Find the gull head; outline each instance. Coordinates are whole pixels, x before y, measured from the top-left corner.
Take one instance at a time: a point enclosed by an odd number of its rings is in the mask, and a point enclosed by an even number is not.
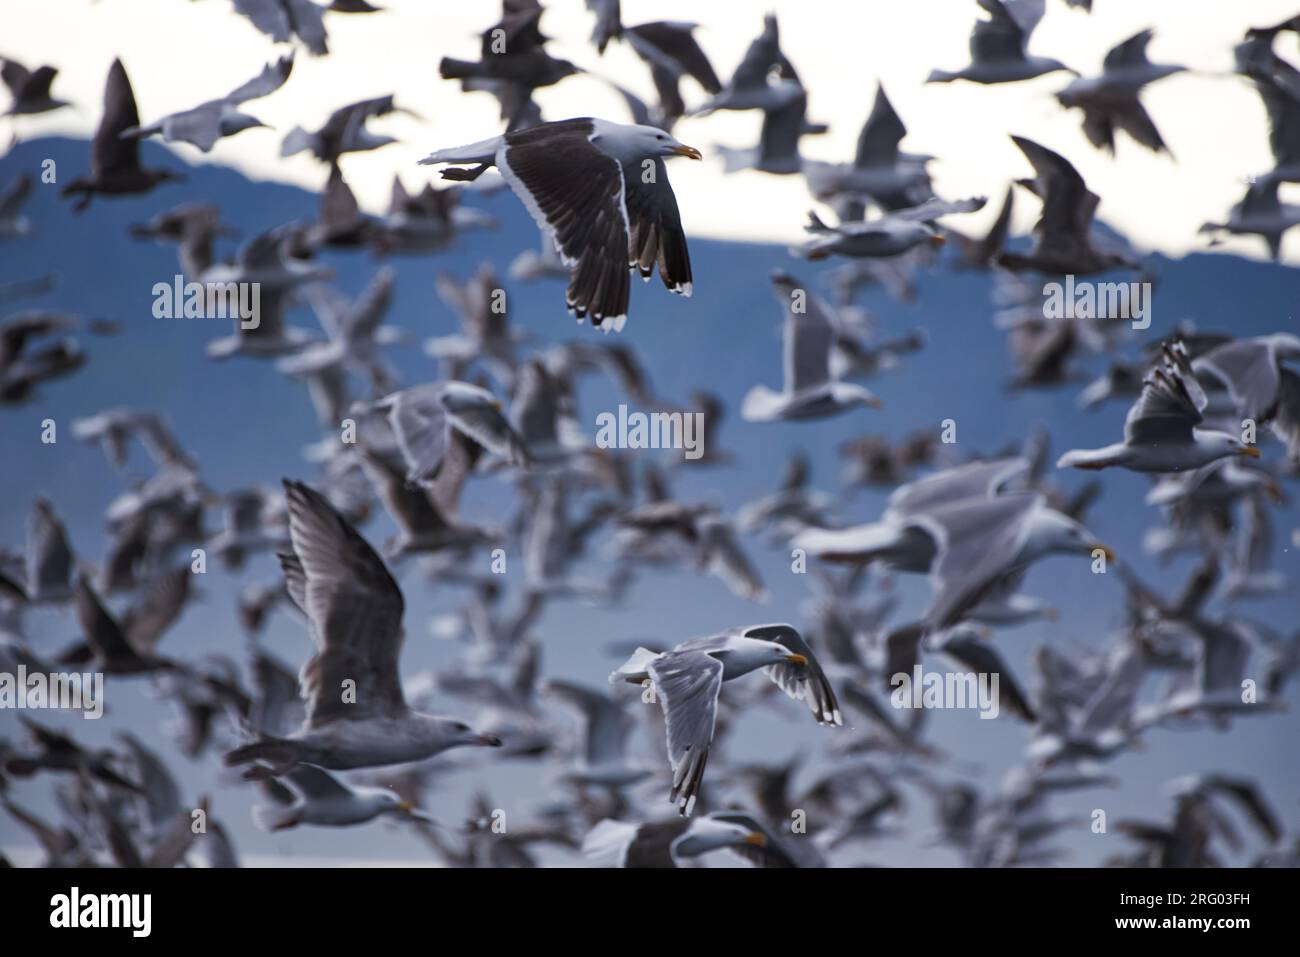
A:
[[[688,831],[673,843],[673,852],[680,857],[695,857],[714,850],[747,845],[759,847],[765,846],[767,842],[766,835],[739,824],[705,817],[694,820]]]
[[[702,154],[698,149],[683,144],[663,130],[651,126],[638,125],[625,128],[629,147],[634,148],[635,154],[642,157],[675,156],[684,156],[694,160],[702,160]]]

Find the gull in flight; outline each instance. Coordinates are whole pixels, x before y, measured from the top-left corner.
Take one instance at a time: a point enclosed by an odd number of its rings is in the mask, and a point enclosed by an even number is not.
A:
[[[420,164],[468,164],[443,171],[444,178],[469,181],[495,165],[542,230],[552,233],[557,250],[571,274],[565,304],[580,319],[589,316],[594,326],[621,329],[626,320],[630,293],[628,271],[633,267],[647,280],[656,265],[667,289],[689,297],[693,288],[686,238],[662,158],[677,155],[699,160],[702,154],[655,127],[617,124],[600,119],[580,118],[542,124],[472,144],[432,152]]]
[[[760,669],[791,698],[805,701],[819,724],[840,726],[844,723],[836,696],[811,648],[796,629],[786,623],[748,627],[702,638],[688,640],[661,654],[639,646],[627,662],[612,674],[610,681],[651,682],[666,718],[668,754],[674,777],[670,797],[684,817],[690,815],[698,795],[714,734],[719,693],[723,683]]]
[[[225,761],[230,767],[260,761],[270,766],[250,769],[249,777],[262,778],[281,775],[299,764],[308,763],[333,770],[380,766],[421,760],[458,746],[501,746],[498,737],[478,733],[459,720],[411,711],[404,698],[397,667],[405,634],[402,622],[405,603],[400,589],[377,553],[322,495],[299,482],[284,481],[289,511],[291,551],[279,555],[290,597],[309,622],[316,653],[305,664],[298,678],[308,707],[304,726],[286,737],[263,736],[226,754]]]

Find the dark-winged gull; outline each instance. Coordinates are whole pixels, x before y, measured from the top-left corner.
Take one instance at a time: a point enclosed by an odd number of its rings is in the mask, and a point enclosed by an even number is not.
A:
[[[55,67],[45,65],[30,71],[20,63],[10,58],[0,57],[0,78],[11,94],[12,100],[4,115],[30,115],[49,112],[71,104],[66,101],[53,97],[50,91],[52,83],[58,72]]]
[[[798,81],[777,74],[786,62],[779,45],[779,27],[775,13],[765,15],[763,32],[750,44],[727,85],[696,112],[704,113],[719,110],[770,110],[782,107],[804,92]]]
[[[143,138],[160,134],[165,142],[185,142],[195,146],[204,152],[210,151],[218,139],[234,135],[248,129],[267,125],[255,117],[240,111],[239,107],[246,102],[264,97],[278,90],[287,81],[292,69],[294,58],[290,55],[266,66],[259,74],[224,97],[204,102],[195,107],[165,116],[151,124],[126,128],[120,135],[124,138]]]
[[[110,68],[106,82],[101,119],[92,141],[90,175],[75,178],[63,188],[61,196],[80,196],[73,208],[79,212],[85,209],[96,194],[111,195],[147,192],[163,181],[182,179],[181,175],[170,170],[145,168],[140,165],[138,141],[120,135],[125,131],[139,126],[139,115],[129,79],[120,59],[115,59]]]
[[[670,291],[689,296],[693,287],[686,239],[662,158],[679,154],[697,160],[702,154],[657,128],[616,124],[601,119],[583,118],[549,123],[464,146],[436,151],[419,162],[423,164],[476,164],[470,169],[444,170],[444,177],[469,180],[495,165],[543,231],[552,231],[557,249],[571,273],[565,302],[580,320],[589,315],[593,325],[621,329],[626,320],[629,297],[628,269],[635,268],[647,280],[657,262],[661,279]]]
[[[1074,71],[1056,59],[1030,55],[1027,50],[1031,34],[1043,16],[1046,0],[977,0],[981,8],[990,15],[989,19],[976,20],[970,40],[971,64],[955,72],[933,69],[926,82],[949,82],[960,79],[985,84],[1012,82],[1029,79],[1058,70]]]
[[[606,819],[597,824],[584,839],[583,852],[597,864],[627,868],[674,868],[688,866],[697,858],[717,850],[729,850],[759,867],[796,867],[795,862],[785,851],[774,844],[764,828],[751,816],[738,812],[716,812],[699,818],[635,823]]]
[[[707,56],[692,34],[698,25],[693,23],[669,21],[654,21],[624,28],[623,38],[649,67],[658,98],[655,108],[646,110],[646,119],[636,121],[670,130],[675,122],[688,112],[679,87],[681,78],[689,75],[707,94],[716,95],[722,90],[722,86]]]
[[[304,726],[286,737],[263,736],[226,754],[227,765],[268,762],[269,772],[251,772],[256,776],[274,776],[304,762],[331,769],[370,767],[421,760],[456,746],[499,746],[499,739],[478,733],[459,720],[415,712],[406,705],[397,667],[404,637],[402,592],[377,553],[319,493],[300,483],[286,480],[292,551],[279,555],[289,593],[298,609],[307,617],[317,652],[304,666],[300,675],[301,689],[309,704]]]
[[[792,625],[778,624],[747,627],[684,642],[659,655],[641,646],[610,678],[637,684],[650,680],[665,716],[669,760],[673,770],[673,784],[670,799],[678,805],[681,815],[689,815],[695,804],[714,735],[718,697],[723,683],[760,669],[791,698],[805,701],[819,724],[838,726],[844,724],[836,696],[810,646]]]
[[[1164,346],[1162,364],[1152,370],[1144,380],[1142,392],[1126,417],[1123,442],[1092,450],[1070,450],[1059,459],[1058,468],[1072,467],[1097,470],[1115,466],[1141,472],[1172,472],[1198,468],[1218,459],[1240,454],[1258,459],[1260,453],[1257,447],[1243,442],[1236,436],[1223,432],[1197,428],[1208,400],[1192,372],[1186,350],[1180,342]]]
[[[1081,109],[1084,115],[1083,130],[1093,146],[1115,154],[1114,135],[1116,130],[1124,130],[1138,143],[1156,152],[1169,151],[1154,123],[1138,98],[1140,92],[1147,84],[1186,70],[1182,66],[1151,63],[1145,51],[1155,31],[1143,30],[1112,48],[1105,57],[1102,73],[1097,77],[1077,78],[1055,96],[1064,107]]]
[[[1092,235],[1094,214],[1101,199],[1088,189],[1081,175],[1064,157],[1026,138],[1012,135],[1013,140],[1034,168],[1035,178],[1015,181],[1042,200],[1042,213],[1033,230],[1034,244],[1029,254],[1004,252],[995,259],[996,263],[1014,271],[1034,270],[1045,274],[1086,276],[1118,267],[1138,268],[1138,264],[1125,254],[1100,248]]]

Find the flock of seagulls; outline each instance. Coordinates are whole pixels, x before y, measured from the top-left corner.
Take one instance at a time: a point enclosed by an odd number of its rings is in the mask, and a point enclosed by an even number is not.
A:
[[[615,867],[682,867],[731,857],[762,868],[861,864],[916,798],[932,804],[936,842],[973,867],[1054,863],[1058,836],[1089,825],[1052,807],[1056,794],[1115,786],[1103,766],[1170,728],[1228,728],[1276,712],[1300,665],[1300,638],[1256,621],[1247,603],[1300,588],[1274,561],[1274,509],[1300,470],[1300,335],[1241,337],[1182,325],[1135,348],[1124,314],[1044,318],[1044,284],[1067,277],[1150,278],[1148,263],[1094,218],[1101,202],[1066,156],[1015,134],[1023,158],[988,234],[970,237],[940,221],[983,208],[986,197],[937,197],[923,156],[901,148],[908,131],[880,86],[849,162],[804,159],[799,142],[822,131],[772,15],[725,80],[687,22],[623,23],[618,0],[591,0],[593,57],[623,43],[648,67],[653,103],[616,84],[632,120],[544,117],[533,94],[589,70],[549,54],[538,0],[503,0],[501,20],[485,26],[477,59],[442,58],[440,77],[499,105],[502,134],[470,145],[436,145],[421,162],[440,174],[412,194],[397,173],[385,215],[360,210],[339,161],[395,141],[368,125],[402,109],[391,95],[339,106],[317,130],[290,129],[280,154],[308,153],[323,166],[319,217],[248,236],[232,257],[220,205],[188,200],[131,227],[131,238],[173,246],[186,281],[258,287],[258,319],[207,345],[208,359],[257,365],[307,388],[321,432],[302,452],[302,476],[217,492],[160,411],[125,407],[89,409],[70,428],[120,472],[143,451],[154,471],[125,485],[104,514],[111,545],[101,557],[77,551],[55,501],[33,499],[25,539],[0,550],[0,668],[103,673],[114,694],[133,682],[177,711],[175,747],[234,786],[262,791],[253,819],[264,830],[355,827],[380,818],[418,837],[434,859],[450,866],[532,866],[557,853]],[[1064,389],[1084,356],[1105,355],[1109,371],[1080,390],[1082,408],[1130,402],[1120,443],[1052,456],[1046,431],[990,455],[954,456],[934,434],[845,439],[842,496],[819,491],[798,454],[770,494],[732,508],[675,495],[678,470],[727,467],[722,399],[704,389],[677,401],[656,393],[629,321],[633,273],[688,298],[696,280],[666,160],[710,160],[671,134],[678,119],[724,111],[761,112],[761,141],[752,149],[722,149],[725,169],[804,177],[812,200],[836,213],[809,212],[808,239],[770,279],[784,333],[781,387],[755,384],[738,406],[744,426],[895,414],[861,383],[929,345],[919,332],[885,340],[855,293],[873,284],[906,301],[935,267],[987,272],[1017,372],[1011,389]],[[23,715],[21,736],[0,738],[0,800],[11,823],[54,865],[235,866],[241,858],[227,826],[190,830],[192,811],[210,806],[138,731],[95,749],[40,719]],[[61,189],[76,209],[166,188],[182,171],[142,166],[142,138],[202,151],[263,123],[245,109],[260,98],[292,96],[295,51],[324,57],[341,15],[385,16],[364,1],[236,0],[233,8],[281,50],[259,74],[225,95],[166,116],[141,118],[125,64],[113,60],[85,171]],[[543,657],[546,609],[564,601],[617,609],[636,582],[660,569],[693,569],[744,601],[768,600],[747,536],[808,562],[809,600],[711,635],[608,641],[609,684],[581,685]],[[535,221],[542,243],[509,265],[511,282],[563,279],[567,311],[614,336],[547,345],[519,324],[492,263],[465,279],[441,272],[436,291],[461,331],[424,341],[388,321],[398,273],[385,264],[355,300],[333,286],[322,253],[431,256],[495,221],[467,199],[506,187]],[[934,70],[928,82],[998,84],[1069,72],[1058,104],[1081,112],[1088,141],[1113,155],[1119,131],[1156,153],[1171,151],[1139,98],[1144,87],[1188,69],[1150,61],[1151,29],[1116,43],[1095,78],[1029,49],[1045,0],[980,0],[966,66]],[[1118,822],[1117,866],[1212,866],[1243,844],[1218,806],[1235,803],[1258,834],[1258,864],[1300,863],[1300,844],[1255,781],[1212,773],[1173,782],[1167,819]],[[987,793],[926,735],[927,714],[892,702],[892,677],[939,661],[950,671],[998,676],[1001,711],[1030,730],[1023,758]],[[1300,72],[1281,49],[1300,18],[1249,31],[1235,49],[1237,72],[1260,91],[1275,163],[1211,232],[1260,235],[1274,256],[1300,214],[1278,199],[1279,184],[1300,182]],[[1114,563],[1128,596],[1123,625],[1096,647],[1051,643],[1036,649],[1027,676],[1014,674],[994,633],[1060,612],[1022,589],[1029,567],[1053,557],[1095,589],[1088,565]],[[0,320],[0,413],[15,417],[94,358],[85,338],[115,335],[114,323],[30,309]],[[1086,527],[1103,484],[1070,485],[1073,470],[1123,469],[1151,476],[1150,559],[1192,554],[1199,563],[1181,594],[1163,596],[1142,579],[1143,555],[1117,556]],[[704,419],[702,456],[595,447],[579,411],[577,385],[594,372],[636,407]],[[492,761],[540,762],[554,797],[502,829],[486,792],[457,823],[426,810],[440,779]],[[174,658],[165,641],[200,591],[189,562],[195,548],[239,583],[236,617],[248,641],[244,653]],[[787,764],[740,764],[726,752],[728,733],[759,709],[789,718],[801,751]],[[56,68],[2,61],[11,117],[61,110]],[[20,172],[0,196],[0,242],[27,242],[33,172]],[[23,619],[36,607],[70,615],[79,637],[64,649],[32,646]],[[297,619],[312,644],[295,669],[260,641],[273,614]],[[510,487],[514,506],[486,520],[460,514],[462,492],[478,482]],[[454,641],[456,661],[416,675],[400,666],[409,639]],[[404,598],[415,588],[455,596],[455,611],[417,623]],[[1042,205],[1028,244],[1009,235],[1017,185]],[[897,576],[925,576],[930,599],[901,617]],[[875,520],[850,521],[860,489],[890,492]],[[404,383],[391,354],[422,351],[427,378]],[[56,804],[33,810],[20,781],[50,777]],[[522,548],[525,574],[493,575],[490,555]],[[828,259],[821,293],[792,271]],[[36,280],[0,287],[4,302],[44,291]],[[257,580],[247,570],[273,555],[279,572]],[[383,512],[397,529],[385,543],[370,522]],[[321,329],[293,324],[301,303]]]

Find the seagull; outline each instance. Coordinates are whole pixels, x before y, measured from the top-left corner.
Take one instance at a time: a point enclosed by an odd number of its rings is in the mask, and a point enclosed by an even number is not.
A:
[[[324,55],[328,53],[327,35],[323,15],[328,8],[309,0],[232,0],[235,12],[245,17],[260,32],[268,36],[276,43],[288,43],[296,37],[313,55]]]
[[[809,222],[805,229],[815,237],[803,246],[792,250],[794,254],[812,260],[822,260],[833,254],[856,258],[885,258],[898,256],[924,244],[938,246],[946,243],[946,238],[932,223],[938,218],[947,214],[973,212],[982,208],[986,201],[983,196],[951,202],[935,199],[928,200],[920,205],[883,214],[871,220],[859,221],[843,221],[837,226],[828,226],[815,212],[809,211]]]
[[[208,203],[182,203],[156,215],[146,223],[134,224],[130,227],[130,234],[135,238],[177,242],[180,269],[187,280],[196,280],[215,263],[213,244],[218,237],[232,235],[234,230],[222,223],[218,207]]]
[[[222,289],[255,289],[257,293],[253,314],[246,319],[234,311],[235,335],[210,341],[206,347],[206,354],[216,361],[231,357],[276,358],[299,350],[310,342],[310,337],[303,330],[284,325],[284,314],[294,289],[306,283],[331,277],[333,273],[329,267],[295,258],[288,253],[294,229],[282,226],[265,231],[249,240],[238,252],[235,262],[214,264],[202,273],[197,281],[203,284],[209,296],[220,295]]]
[[[1276,436],[1288,446],[1288,455],[1294,460],[1300,460],[1300,375],[1283,363],[1300,361],[1300,337],[1289,332],[1232,340],[1193,359],[1192,368],[1196,373],[1207,373],[1225,385],[1239,415],[1261,424],[1268,423]]]
[[[317,652],[303,667],[299,680],[309,708],[303,727],[284,738],[265,735],[226,754],[227,766],[266,761],[270,770],[248,772],[253,777],[277,776],[304,762],[333,770],[380,766],[421,760],[456,746],[500,746],[500,739],[475,732],[461,721],[410,711],[402,692],[397,664],[404,636],[402,592],[377,553],[321,495],[300,482],[284,480],[290,518],[291,550],[279,556],[292,601],[309,621]]]
[[[658,104],[648,112],[644,122],[668,131],[688,111],[680,91],[680,80],[688,75],[708,94],[715,96],[722,91],[722,86],[707,56],[693,36],[698,24],[674,21],[657,21],[624,27],[622,37],[649,67],[658,98]]]
[[[950,82],[961,79],[983,84],[992,84],[1021,81],[1056,71],[1075,72],[1058,60],[1030,55],[1027,50],[1031,34],[1044,14],[1045,0],[977,0],[981,8],[991,15],[989,19],[976,21],[970,40],[971,64],[955,72],[933,70],[925,82]]]
[[[219,139],[231,136],[251,128],[268,126],[257,118],[239,111],[239,107],[245,102],[264,97],[278,90],[287,80],[292,70],[293,58],[291,54],[265,67],[259,74],[224,97],[204,102],[193,108],[168,115],[150,125],[129,127],[121,132],[120,136],[125,139],[149,137],[160,134],[165,142],[185,142],[195,146],[203,152],[209,152]]]
[[[344,153],[370,151],[395,142],[395,138],[385,135],[372,133],[364,126],[369,118],[389,115],[394,112],[412,115],[411,111],[395,106],[393,94],[356,102],[334,110],[321,128],[313,132],[295,126],[282,141],[280,152],[282,158],[307,150],[320,162],[334,165]]]
[[[1028,468],[1024,459],[1007,459],[959,467],[903,486],[891,496],[888,508],[877,522],[843,529],[808,529],[794,536],[790,544],[824,560],[863,563],[879,560],[896,571],[930,574],[932,598],[923,615],[923,624],[936,629],[951,626],[963,617],[1005,624],[1008,614],[1021,621],[1030,608],[1015,601],[1014,589],[1027,566],[1050,554],[1089,553],[1099,550],[1110,560],[1114,555],[1075,520],[1049,507],[1040,493],[1000,490]]]
[[[435,478],[448,450],[453,429],[464,434],[494,454],[505,457],[512,466],[529,465],[530,457],[522,439],[505,418],[499,401],[486,388],[453,380],[430,383],[394,392],[372,403],[359,403],[353,407],[359,411],[379,411],[386,415],[408,469],[407,481],[411,483],[427,482]]]
[[[46,65],[31,71],[18,62],[10,58],[0,57],[0,79],[9,90],[12,100],[4,115],[33,115],[52,111],[71,104],[67,101],[53,97],[50,92],[51,85],[58,72],[57,68]]]
[[[776,16],[770,13],[765,16],[763,33],[751,42],[728,84],[695,112],[705,113],[721,110],[743,111],[757,109],[766,111],[780,109],[803,94],[802,86],[787,75],[773,77],[788,65],[779,47],[779,28]]]
[[[862,405],[878,409],[882,403],[875,395],[860,385],[839,381],[831,374],[831,354],[836,335],[829,313],[820,307],[816,298],[806,294],[802,299],[794,294],[800,291],[782,273],[774,281],[775,293],[785,312],[783,331],[784,355],[784,379],[782,391],[778,393],[763,385],[754,386],[746,395],[741,405],[741,417],[747,421],[799,420],[825,418]]]
[[[564,772],[562,780],[580,787],[592,785],[613,789],[628,787],[642,781],[653,772],[649,768],[629,763],[625,755],[626,741],[633,724],[623,704],[603,692],[563,680],[551,679],[542,686],[542,693],[577,712],[582,720],[581,751],[572,767]]]
[[[723,682],[740,677],[759,668],[791,698],[805,701],[819,724],[840,726],[844,723],[836,696],[809,645],[794,627],[785,624],[751,626],[680,643],[668,652],[657,653],[639,646],[627,662],[611,675],[610,681],[651,682],[666,718],[668,753],[673,772],[671,798],[683,816],[689,816],[695,804],[714,735],[718,696]]]
[[[400,819],[427,820],[413,805],[388,788],[352,786],[321,768],[308,764],[299,764],[280,778],[268,778],[260,782],[261,791],[275,804],[254,807],[252,814],[258,826],[269,832],[277,832],[305,825],[341,827],[363,824],[383,815],[390,815]]]
[[[565,304],[580,319],[590,316],[592,325],[620,330],[626,321],[629,297],[628,269],[635,267],[646,280],[657,262],[664,285],[671,291],[688,297],[692,290],[691,264],[676,202],[662,158],[676,154],[699,160],[702,154],[655,127],[616,124],[602,119],[581,118],[549,123],[464,146],[436,151],[421,160],[421,164],[475,164],[472,168],[454,167],[443,172],[445,178],[471,180],[495,165],[543,231],[552,231],[557,249],[571,273]]]
[[[1087,276],[1118,267],[1138,268],[1138,264],[1125,254],[1098,248],[1092,236],[1093,220],[1100,198],[1089,191],[1081,175],[1064,157],[1026,138],[1013,135],[1012,139],[1034,168],[1035,178],[1018,180],[1018,184],[1038,196],[1043,204],[1042,213],[1033,230],[1034,244],[1029,255],[1006,251],[995,257],[994,262],[1013,271],[1034,270],[1044,274]]]
[[[1219,242],[1218,234],[1225,232],[1232,235],[1258,235],[1266,240],[1272,259],[1280,260],[1283,236],[1290,229],[1300,224],[1300,204],[1280,202],[1278,195],[1279,183],[1275,178],[1263,177],[1250,183],[1244,196],[1230,211],[1227,221],[1222,223],[1206,222],[1199,229],[1199,233],[1212,235],[1211,246]]]
[[[1138,99],[1139,92],[1148,84],[1187,70],[1182,66],[1153,63],[1147,59],[1146,49],[1155,31],[1146,29],[1118,44],[1106,54],[1101,76],[1076,79],[1055,96],[1065,108],[1079,107],[1084,113],[1083,130],[1094,147],[1115,153],[1114,135],[1117,128],[1123,130],[1139,143],[1157,153],[1168,149],[1149,115]]]
[[[28,521],[25,561],[26,579],[22,590],[27,603],[55,603],[67,601],[73,594],[72,582],[75,563],[65,528],[48,499],[36,498]]]
[[[931,198],[930,177],[925,166],[933,157],[902,152],[899,147],[908,131],[890,101],[882,84],[878,84],[873,108],[859,134],[855,156],[852,164],[829,164],[812,161],[804,162],[803,171],[811,191],[816,198],[825,202],[841,197],[866,196],[890,210],[912,207]]]
[[[137,140],[122,138],[122,132],[139,126],[138,111],[129,79],[120,59],[115,59],[108,73],[103,104],[103,112],[92,142],[90,175],[75,178],[63,188],[61,196],[80,196],[73,209],[79,212],[85,209],[96,194],[111,195],[148,192],[161,182],[183,179],[181,175],[170,170],[145,168],[140,165]]]
[[[598,863],[625,868],[679,868],[710,852],[726,849],[761,867],[796,867],[789,855],[770,843],[766,831],[750,816],[735,812],[717,812],[688,820],[678,819],[637,824],[609,819],[601,821],[584,838],[583,853]]]
[[[1197,428],[1209,400],[1193,374],[1185,346],[1179,341],[1162,347],[1163,362],[1145,377],[1142,391],[1126,417],[1124,441],[1098,449],[1067,451],[1057,462],[1058,469],[1071,467],[1095,470],[1120,466],[1132,471],[1160,473],[1196,469],[1218,459],[1236,455],[1259,458],[1259,449],[1228,433]]]

